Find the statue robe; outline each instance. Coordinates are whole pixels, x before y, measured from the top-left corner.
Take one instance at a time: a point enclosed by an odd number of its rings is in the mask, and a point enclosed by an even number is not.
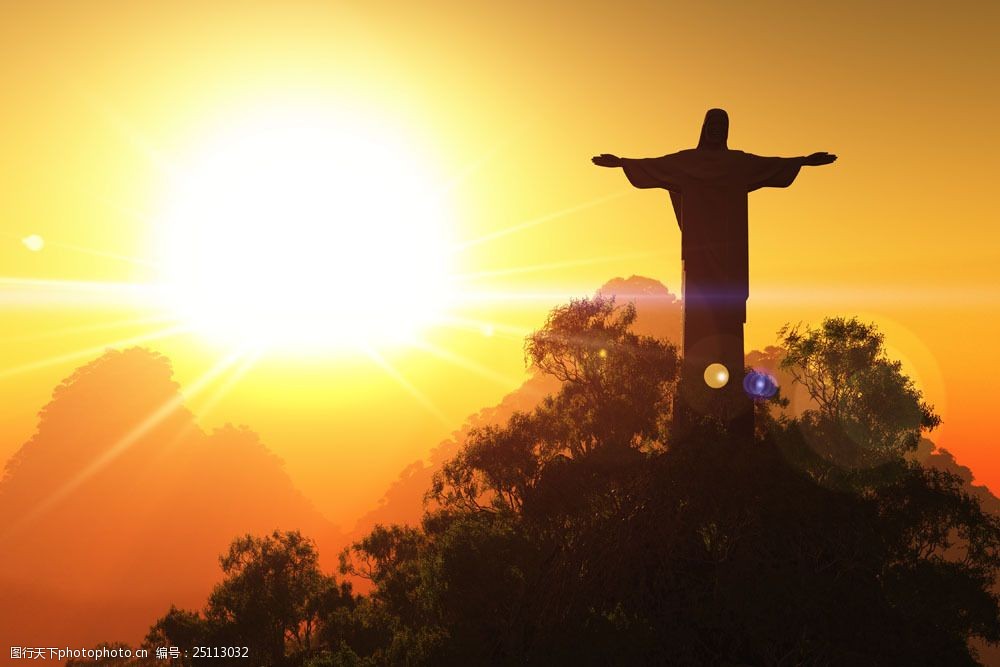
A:
[[[801,162],[794,158],[762,157],[730,149],[692,149],[656,158],[622,159],[623,171],[636,188],[662,188],[669,191],[682,237],[684,319],[682,381],[689,387],[687,395],[695,410],[704,413],[720,411],[718,400],[709,393],[699,398],[705,387],[702,375],[707,365],[718,362],[727,366],[731,380],[722,393],[730,403],[729,413],[752,426],[752,411],[748,418],[749,400],[742,391],[744,360],[743,325],[746,320],[746,303],[749,293],[748,231],[747,193],[762,187],[788,187],[797,176]]]
[[[762,187],[787,187],[795,180],[800,167],[799,160],[792,158],[762,157],[736,150],[691,149],[657,158],[622,159],[624,172],[634,187],[641,188],[662,188],[670,191],[673,207],[682,235],[682,257],[684,272],[684,297],[707,300],[727,309],[737,308],[740,322],[746,322],[745,304],[749,294],[747,193]]]

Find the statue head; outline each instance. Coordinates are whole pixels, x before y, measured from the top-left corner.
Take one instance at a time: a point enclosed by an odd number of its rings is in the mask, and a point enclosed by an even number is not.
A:
[[[709,110],[706,114],[701,133],[700,139],[697,147],[700,149],[728,149],[727,143],[729,126],[729,119],[726,111],[718,108],[714,108]]]

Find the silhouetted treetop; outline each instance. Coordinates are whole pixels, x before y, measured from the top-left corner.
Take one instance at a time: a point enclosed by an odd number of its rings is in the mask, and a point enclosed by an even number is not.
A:
[[[559,307],[526,345],[529,362],[561,379],[558,390],[532,411],[515,411],[506,422],[472,429],[459,451],[435,478],[421,526],[379,525],[341,554],[341,574],[365,580],[372,590],[360,596],[318,571],[313,546],[295,533],[237,539],[222,560],[225,575],[201,616],[173,609],[153,627],[158,633],[201,641],[255,641],[255,659],[266,665],[462,665],[468,664],[693,665],[974,665],[978,657],[970,641],[1000,642],[1000,600],[993,585],[1000,570],[1000,521],[963,490],[961,478],[906,460],[908,437],[925,423],[919,393],[884,353],[881,337],[872,326],[827,322],[823,334],[793,334],[790,341],[796,372],[824,399],[841,378],[858,392],[875,391],[903,406],[884,408],[839,388],[836,400],[803,415],[768,420],[755,442],[737,441],[707,427],[677,438],[666,432],[679,362],[674,347],[630,332],[635,311],[598,296]],[[844,449],[857,423],[866,439]]]
[[[922,431],[934,429],[941,421],[913,383],[902,371],[902,363],[888,358],[884,344],[884,336],[871,324],[864,324],[857,319],[827,318],[816,328],[787,325],[778,333],[786,354],[782,365],[798,383],[805,387],[817,407],[802,414],[802,423],[814,442],[824,443],[820,453],[833,462],[846,467],[872,466],[890,461],[916,449]]]
[[[627,457],[622,451],[661,446],[667,436],[665,432],[678,366],[676,348],[669,343],[630,332],[636,315],[634,305],[616,306],[613,298],[594,296],[553,310],[543,328],[530,336],[525,344],[529,363],[563,381],[560,389],[530,413],[515,412],[504,426],[487,426],[470,431],[464,448],[436,474],[429,496],[443,506],[456,505],[468,508],[521,509],[529,492],[536,486],[547,467],[565,458],[579,459],[596,456]]]

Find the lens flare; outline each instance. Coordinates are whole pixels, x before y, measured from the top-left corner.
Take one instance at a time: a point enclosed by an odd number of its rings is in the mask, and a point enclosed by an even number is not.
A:
[[[753,370],[744,378],[743,385],[744,390],[749,396],[755,400],[763,401],[772,397],[778,392],[778,384],[774,377],[763,371]]]
[[[21,239],[22,244],[31,252],[39,252],[45,247],[45,241],[40,235],[32,234]]]
[[[704,375],[704,379],[707,385],[714,389],[720,389],[726,386],[729,380],[730,375],[726,366],[720,363],[712,363],[705,368]]]

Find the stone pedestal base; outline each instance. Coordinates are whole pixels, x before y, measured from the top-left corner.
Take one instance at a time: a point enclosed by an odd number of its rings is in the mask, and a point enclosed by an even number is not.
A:
[[[711,422],[719,425],[735,439],[744,439],[752,443],[754,428],[754,413],[752,400],[743,389],[743,381],[745,376],[743,326],[745,302],[735,304],[709,300],[688,299],[685,303],[683,338],[683,356],[677,400],[674,411],[674,428],[676,434],[681,435],[700,422]],[[721,364],[728,372],[728,381],[720,388],[715,388],[706,383],[705,372],[711,364]]]

